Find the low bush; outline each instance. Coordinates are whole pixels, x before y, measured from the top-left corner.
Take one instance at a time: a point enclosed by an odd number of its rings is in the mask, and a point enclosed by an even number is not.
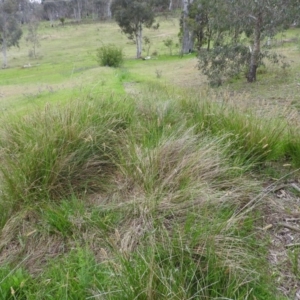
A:
[[[116,68],[121,66],[123,62],[124,57],[122,49],[112,44],[108,45],[105,45],[97,49],[97,61],[101,66],[105,66],[114,67]]]

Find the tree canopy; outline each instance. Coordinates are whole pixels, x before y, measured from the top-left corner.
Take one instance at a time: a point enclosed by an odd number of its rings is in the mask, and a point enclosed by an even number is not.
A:
[[[274,62],[278,62],[279,58],[266,47],[264,48],[262,44],[264,39],[270,39],[280,31],[287,29],[294,22],[299,18],[300,3],[296,0],[262,0],[258,1],[240,0],[227,0],[219,1],[195,0],[189,9],[190,24],[193,24],[194,35],[198,38],[198,43],[199,49],[206,42],[208,45],[207,49],[212,51],[200,51],[199,58],[199,66],[202,70],[209,78],[212,83],[217,85],[221,84],[223,79],[229,76],[239,73],[242,69],[247,70],[246,75],[248,82],[252,82],[256,81],[256,69],[263,63],[263,59],[267,58]],[[214,48],[210,49],[211,40]]]
[[[11,0],[7,0],[0,3],[0,41],[2,50],[3,58],[3,62],[2,67],[5,68],[7,67],[7,49],[12,46],[18,46],[18,43],[22,35],[22,31],[19,24],[17,17],[17,3]]]
[[[128,37],[135,40],[137,48],[137,58],[141,57],[142,51],[142,34],[143,26],[151,27],[154,21],[156,11],[160,9],[165,9],[168,7],[169,1],[163,0],[114,0],[111,7],[112,13],[116,21],[124,33],[128,35]]]

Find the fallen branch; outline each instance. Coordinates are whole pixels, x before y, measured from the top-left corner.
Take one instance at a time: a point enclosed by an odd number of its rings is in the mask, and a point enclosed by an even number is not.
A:
[[[300,232],[300,228],[290,225],[286,223],[278,223],[278,226],[284,227],[292,230],[298,232]]]
[[[300,243],[296,243],[292,244],[288,244],[284,246],[287,248],[291,248],[296,247],[294,248],[299,247],[300,247]]]

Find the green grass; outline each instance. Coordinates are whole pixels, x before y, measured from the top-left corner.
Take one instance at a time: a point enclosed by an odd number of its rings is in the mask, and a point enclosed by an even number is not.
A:
[[[120,135],[129,123],[131,110],[130,106],[123,102],[117,102],[112,106],[111,101],[107,100],[98,102],[93,102],[88,100],[78,102],[78,101],[56,107],[46,106],[43,111],[37,110],[33,113],[23,118],[23,123],[18,119],[10,118],[4,122],[8,127],[2,126],[1,139],[2,157],[6,162],[1,165],[2,179],[6,187],[3,191],[3,201],[20,205],[48,197],[55,198],[75,192],[85,192],[90,189],[98,189],[106,179],[105,173],[109,174],[113,172],[114,166],[113,159],[115,150],[119,145]],[[108,105],[112,110],[114,105],[117,112],[112,114],[107,111]],[[19,188],[15,186],[14,181],[20,182]],[[25,151],[22,156],[20,152],[21,147]],[[80,180],[81,175],[87,179]],[[73,188],[78,184],[78,188]]]
[[[115,23],[110,22],[62,26],[58,24],[53,28],[47,23],[41,23],[39,30],[41,47],[37,49],[39,59],[33,59],[28,57],[29,46],[23,37],[20,43],[20,48],[11,48],[8,52],[9,68],[1,71],[0,76],[1,93],[0,110],[19,109],[23,106],[28,106],[27,95],[39,95],[39,103],[48,102],[49,95],[43,95],[42,91],[47,90],[49,86],[56,94],[51,96],[50,102],[59,102],[65,99],[74,98],[74,90],[80,90],[83,85],[85,89],[94,91],[96,85],[96,93],[102,93],[109,96],[112,92],[124,94],[123,82],[119,81],[114,71],[109,68],[98,66],[96,50],[103,45],[115,44],[122,48],[125,58],[124,68],[129,68],[132,75],[131,81],[147,81],[150,71],[154,80],[156,69],[162,69],[164,76],[168,74],[170,68],[174,68],[178,59],[177,54],[172,58],[167,57],[168,49],[162,44],[166,36],[176,36],[178,28],[178,22],[175,18],[163,22],[160,30],[146,29],[144,33],[151,39],[152,46],[151,51],[158,51],[158,56],[152,61],[135,61],[135,47],[120,30]],[[25,37],[27,29],[24,24],[23,28]],[[23,66],[31,64],[28,69]]]

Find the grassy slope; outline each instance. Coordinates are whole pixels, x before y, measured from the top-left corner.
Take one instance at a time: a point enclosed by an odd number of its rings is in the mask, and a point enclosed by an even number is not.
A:
[[[2,116],[0,138],[2,170],[1,191],[0,294],[3,299],[201,299],[273,299],[281,297],[274,288],[275,282],[281,275],[270,279],[271,272],[267,263],[267,236],[260,229],[265,226],[265,203],[273,198],[260,189],[267,181],[265,173],[278,178],[286,173],[276,167],[289,164],[299,165],[300,140],[297,120],[282,118],[282,110],[275,108],[263,117],[241,102],[261,94],[269,101],[274,96],[261,87],[271,81],[275,89],[281,90],[283,85],[273,75],[265,76],[255,85],[245,87],[251,95],[233,94],[230,90],[211,92],[199,81],[203,79],[195,67],[196,59],[188,56],[182,59],[166,56],[168,50],[163,44],[163,39],[172,36],[176,41],[177,21],[163,21],[159,31],[146,30],[154,44],[149,52],[156,51],[161,55],[151,61],[137,61],[133,59],[135,49],[112,23],[82,25],[49,28],[47,24],[41,24],[42,47],[38,50],[42,58],[30,61],[32,68],[22,69],[23,64],[28,64],[27,51],[23,40],[20,50],[12,49],[9,54],[11,68],[0,72],[1,91],[3,95],[0,107],[8,112]],[[94,57],[94,49],[103,42],[119,43],[123,46],[127,59],[123,68],[118,70],[97,67]],[[291,261],[295,277],[299,276],[295,261],[296,254]],[[237,82],[238,90],[246,90],[242,82]],[[299,67],[294,65],[292,72],[298,72]],[[290,80],[289,85],[297,89]]]

